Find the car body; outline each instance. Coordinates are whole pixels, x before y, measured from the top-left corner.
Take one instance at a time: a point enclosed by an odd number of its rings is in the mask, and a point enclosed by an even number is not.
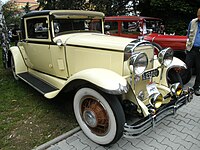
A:
[[[133,38],[143,38],[146,40],[151,42],[161,49],[163,48],[170,47],[174,50],[174,56],[175,56],[183,60],[185,60],[185,56],[186,44],[187,37],[185,36],[176,35],[172,34],[165,34],[164,30],[164,26],[161,19],[153,17],[135,16],[109,16],[105,17],[105,24],[110,26],[109,33],[110,34],[115,36],[119,36]]]
[[[109,145],[118,141],[122,135],[129,137],[140,135],[160,121],[164,117],[174,114],[177,109],[191,100],[193,94],[191,88],[183,89],[180,79],[176,70],[186,69],[185,63],[177,58],[173,57],[173,50],[169,48],[161,50],[157,57],[154,53],[154,48],[150,42],[142,40],[112,36],[104,34],[104,14],[100,12],[75,10],[47,10],[45,11],[31,12],[23,16],[21,22],[21,38],[17,45],[9,48],[6,62],[8,67],[11,67],[15,79],[21,79],[43,94],[46,98],[51,99],[58,95],[61,92],[65,93],[75,91],[73,102],[74,111],[76,119],[84,133],[93,141],[101,145]]]

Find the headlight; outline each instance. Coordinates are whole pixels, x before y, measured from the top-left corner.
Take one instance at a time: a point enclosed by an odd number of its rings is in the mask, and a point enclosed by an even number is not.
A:
[[[182,94],[183,90],[183,89],[180,83],[175,83],[173,84],[172,84],[170,89],[171,89],[172,94],[176,96],[180,96]]]
[[[158,108],[162,105],[163,101],[163,97],[161,93],[153,93],[153,94],[149,96],[149,100],[150,106],[151,104],[154,108]]]
[[[145,70],[148,64],[148,59],[146,54],[141,52],[137,53],[133,53],[131,57],[129,58],[128,63],[129,70],[133,73],[137,75],[141,75]]]
[[[166,66],[170,65],[173,59],[173,50],[170,48],[166,48],[162,50],[161,50],[158,55],[158,59],[161,64],[165,66]]]

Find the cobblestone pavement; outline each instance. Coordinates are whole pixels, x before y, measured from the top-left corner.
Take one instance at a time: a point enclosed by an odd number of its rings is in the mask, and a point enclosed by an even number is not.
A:
[[[68,137],[63,139],[57,143],[49,146],[46,150],[199,150],[200,148],[200,97],[194,96],[193,101],[188,104],[187,107],[185,106],[178,110],[175,116],[170,116],[161,121],[154,129],[148,131],[138,138],[130,139],[122,137],[117,143],[109,147],[103,147],[98,145],[94,143],[85,136],[81,130]]]

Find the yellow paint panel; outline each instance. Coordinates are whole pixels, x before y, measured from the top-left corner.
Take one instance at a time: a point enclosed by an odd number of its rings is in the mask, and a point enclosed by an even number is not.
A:
[[[70,66],[69,70],[70,74],[71,75],[82,70],[92,68],[103,68],[111,70],[121,75],[122,75],[123,63],[123,52],[117,51],[112,51],[99,49],[85,48],[81,47],[77,47],[69,46],[71,47],[67,47],[67,50],[68,66]]]

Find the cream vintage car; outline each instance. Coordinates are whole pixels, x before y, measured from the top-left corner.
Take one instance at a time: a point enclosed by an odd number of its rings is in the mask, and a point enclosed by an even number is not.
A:
[[[172,115],[183,105],[191,101],[193,93],[192,88],[183,89],[182,82],[178,72],[186,68],[186,64],[177,58],[173,57],[173,50],[170,48],[166,48],[160,51],[158,55],[154,55],[154,47],[147,41],[129,38],[117,37],[104,34],[104,14],[100,12],[75,10],[48,10],[44,11],[31,12],[22,16],[21,25],[22,34],[17,46],[14,46],[9,49],[6,64],[12,68],[15,79],[21,79],[44,95],[47,99],[52,99],[61,92],[69,93],[67,92],[76,91],[73,100],[73,106],[76,119],[84,133],[93,141],[101,145],[109,145],[118,141],[123,135],[128,138],[138,136],[155,125],[167,116]]]

